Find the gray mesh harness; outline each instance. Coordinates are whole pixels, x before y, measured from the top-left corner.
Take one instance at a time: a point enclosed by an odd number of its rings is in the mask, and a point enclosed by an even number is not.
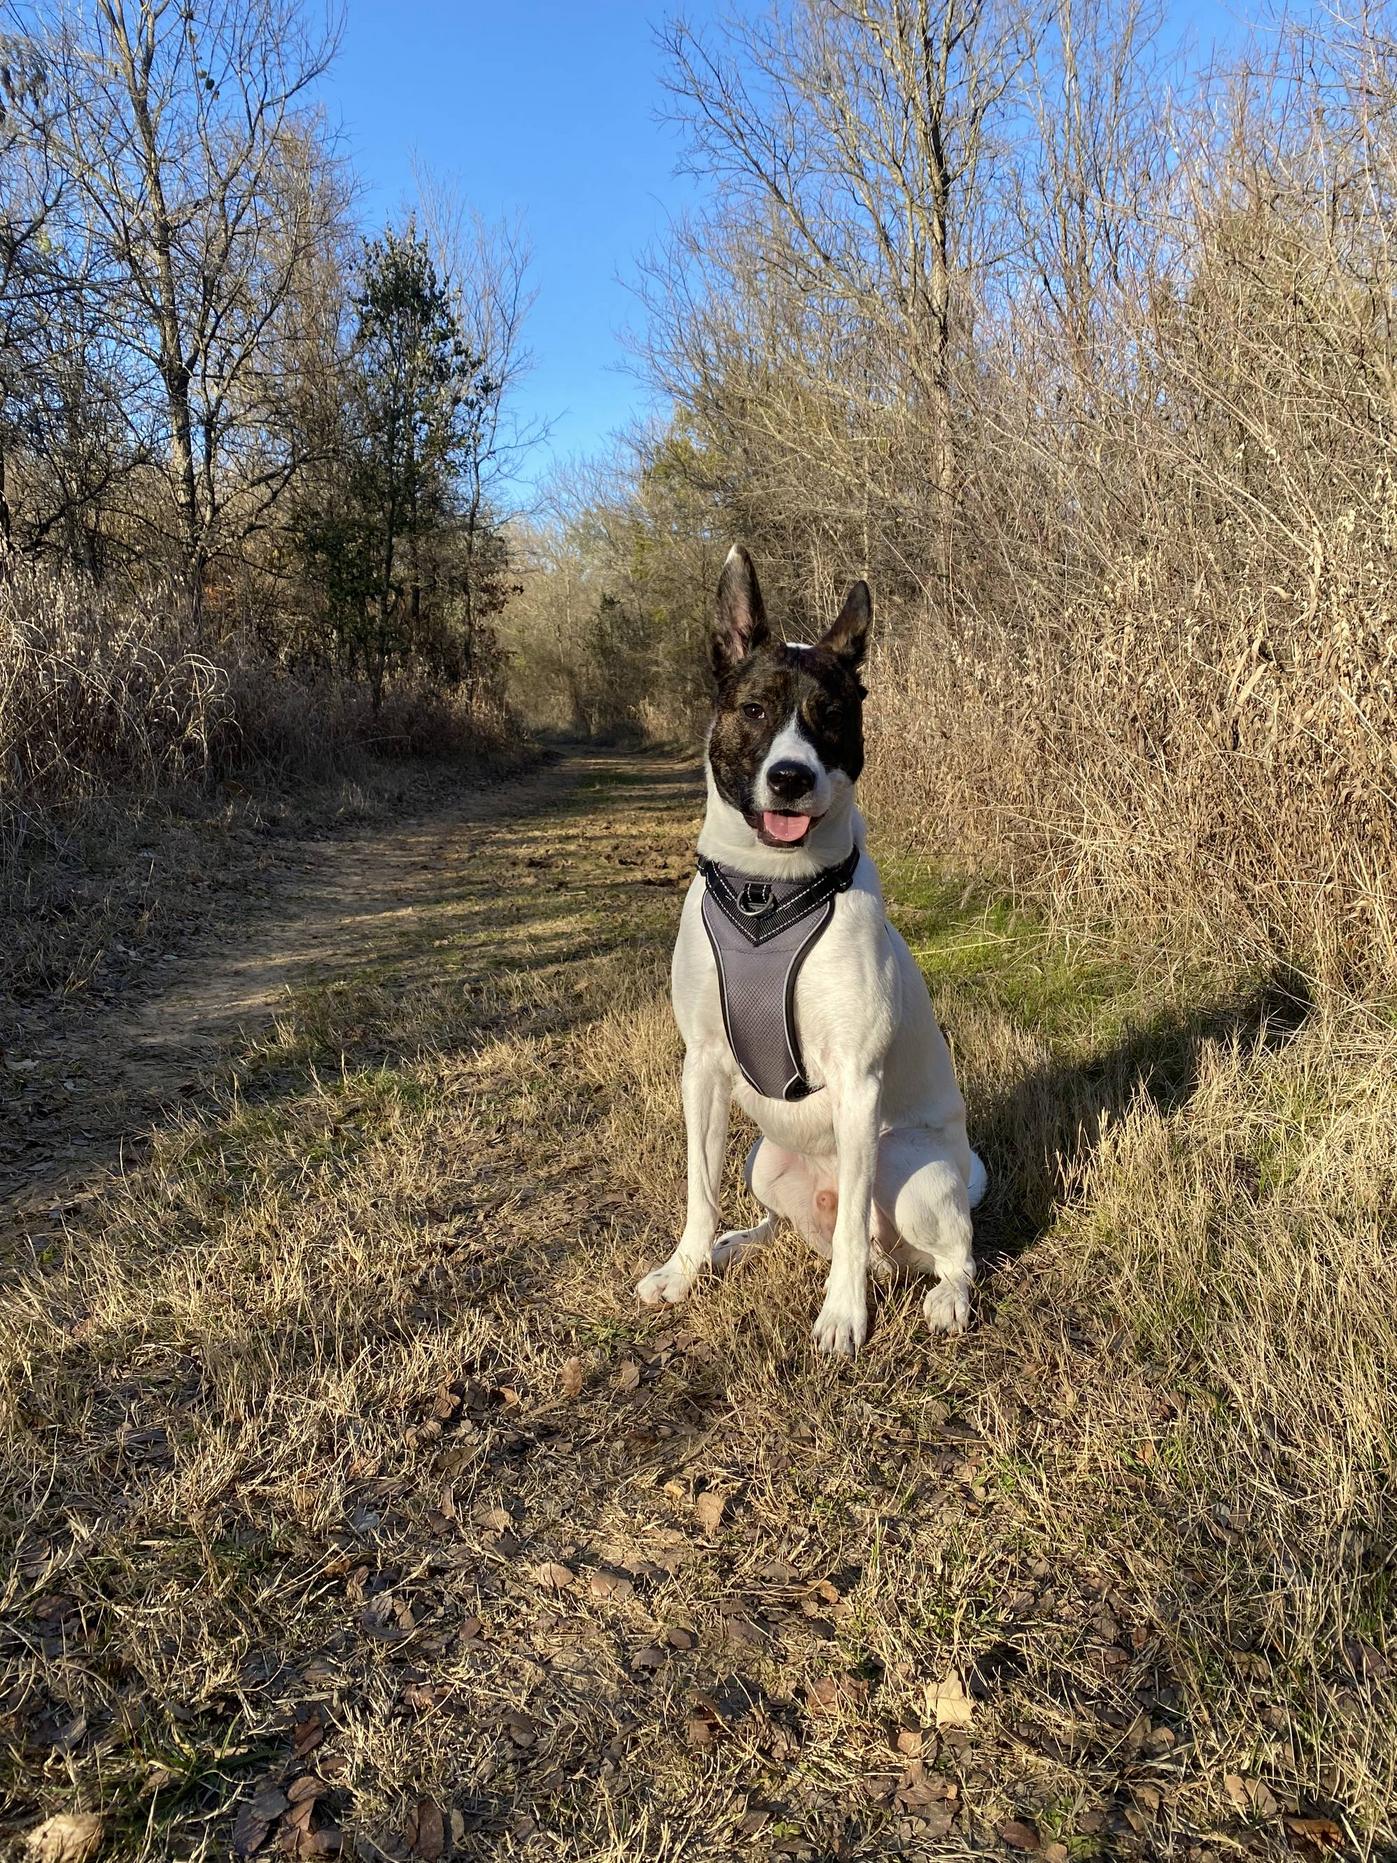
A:
[[[804,1076],[795,1017],[795,983],[801,965],[832,919],[836,895],[850,887],[860,854],[856,846],[846,860],[805,880],[784,881],[753,878],[703,857],[697,863],[706,883],[701,912],[717,967],[724,1024],[731,1050],[746,1081],[763,1097],[796,1101],[815,1091]]]

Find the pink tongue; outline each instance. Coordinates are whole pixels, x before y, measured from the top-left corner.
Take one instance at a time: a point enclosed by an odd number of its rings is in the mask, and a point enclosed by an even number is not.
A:
[[[780,842],[798,842],[809,828],[811,818],[807,815],[764,811],[762,816],[763,826],[768,835]]]

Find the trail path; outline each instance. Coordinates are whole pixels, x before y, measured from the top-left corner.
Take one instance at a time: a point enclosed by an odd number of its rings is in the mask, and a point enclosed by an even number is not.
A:
[[[271,895],[241,911],[234,903],[188,950],[150,953],[143,983],[118,1013],[69,1003],[47,1004],[25,1015],[21,1038],[0,1076],[0,1240],[55,1225],[125,1158],[138,1155],[151,1122],[203,1097],[231,1038],[269,1024],[295,987],[361,969],[398,943],[419,908],[472,863],[483,832],[546,813],[574,790],[584,775],[614,768],[619,759],[577,748],[504,782],[484,783],[398,821],[313,839],[286,841],[273,849],[259,878]],[[632,772],[646,760],[627,757]]]

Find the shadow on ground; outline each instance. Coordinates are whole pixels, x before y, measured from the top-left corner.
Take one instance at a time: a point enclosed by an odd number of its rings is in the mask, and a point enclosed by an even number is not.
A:
[[[1124,1033],[1113,1045],[1086,1058],[1055,1059],[1025,1073],[1008,1088],[971,1107],[971,1137],[989,1169],[990,1190],[976,1220],[978,1250],[1011,1260],[1026,1252],[1046,1232],[1094,1156],[1106,1125],[1119,1120],[1143,1100],[1164,1115],[1182,1108],[1197,1089],[1204,1052],[1219,1045],[1279,1051],[1299,1033],[1311,1009],[1303,984],[1291,974],[1277,974],[1240,995],[1185,1014],[1163,1015]]]

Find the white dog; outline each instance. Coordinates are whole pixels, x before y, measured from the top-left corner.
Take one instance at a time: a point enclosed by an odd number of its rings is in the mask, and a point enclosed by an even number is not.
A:
[[[852,792],[863,763],[860,669],[872,617],[868,587],[855,584],[834,624],[814,648],[780,643],[770,637],[753,563],[736,547],[721,572],[713,641],[718,697],[707,745],[707,812],[699,840],[700,870],[686,898],[672,966],[672,1005],[686,1045],[682,1088],[688,1155],[688,1219],[673,1255],[637,1285],[645,1304],[682,1301],[706,1265],[722,1266],[772,1235],[774,1217],[783,1215],[831,1265],[813,1340],[821,1351],[853,1355],[868,1336],[868,1272],[884,1279],[897,1269],[939,1277],[923,1303],[932,1329],[958,1334],[967,1324],[974,1271],[971,1210],[983,1193],[987,1174],[967,1142],[964,1102],[920,972],[900,935],[891,927]],[[768,1214],[755,1228],[715,1237],[731,1100],[736,1099],[763,1133],[748,1155],[747,1183]]]

